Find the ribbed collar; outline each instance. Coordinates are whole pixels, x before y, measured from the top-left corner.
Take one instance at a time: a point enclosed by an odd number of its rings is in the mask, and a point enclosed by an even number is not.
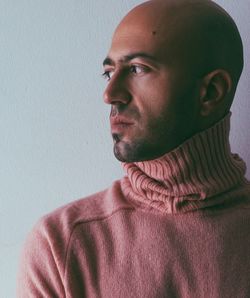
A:
[[[122,186],[126,196],[140,204],[151,208],[155,208],[165,213],[172,213],[183,212],[206,207],[220,202],[224,200],[221,195],[225,194],[229,191],[246,182],[244,176],[246,169],[244,161],[236,154],[231,153],[229,141],[230,120],[231,112],[226,117],[210,128],[202,132],[197,134],[172,151],[157,159],[148,161],[132,163],[124,163],[123,165],[127,175],[122,182]],[[214,203],[214,198],[218,201]]]

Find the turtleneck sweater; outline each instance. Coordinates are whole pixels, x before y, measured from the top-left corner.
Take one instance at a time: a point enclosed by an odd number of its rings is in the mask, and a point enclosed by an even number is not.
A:
[[[123,188],[126,196],[136,201],[141,204],[145,204],[164,213],[175,213],[184,212],[207,207],[216,204],[220,204],[229,199],[233,193],[233,190],[246,183],[244,176],[246,169],[244,161],[236,154],[232,154],[229,142],[230,120],[231,113],[215,125],[207,130],[197,134],[177,148],[158,159],[143,162],[129,163],[124,163],[124,168],[127,173],[127,177],[123,182]]]
[[[205,298],[250,297],[250,260],[248,256],[250,249],[250,184],[244,177],[246,166],[239,156],[231,153],[229,142],[230,114],[207,130],[197,134],[172,151],[157,159],[148,161],[123,164],[126,174],[122,179],[114,182],[110,188],[86,198],[75,201],[54,211],[40,219],[27,238],[22,254],[18,278],[17,297],[65,297],[69,298],[88,297],[175,298]]]

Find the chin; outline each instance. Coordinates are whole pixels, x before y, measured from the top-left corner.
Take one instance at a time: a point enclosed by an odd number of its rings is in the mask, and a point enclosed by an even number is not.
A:
[[[135,162],[139,162],[151,160],[158,158],[165,154],[166,153],[162,153],[162,154],[153,150],[147,151],[145,149],[143,150],[138,150],[140,148],[137,148],[137,150],[133,150],[131,148],[127,148],[127,150],[124,148],[121,149],[120,146],[116,146],[117,144],[114,147],[114,154],[117,160],[121,161],[122,162],[130,163]],[[153,155],[152,153],[153,151]]]
[[[116,158],[118,160],[122,162],[133,162],[137,161],[138,156],[135,156],[138,154],[135,154],[136,151],[134,147],[137,147],[133,145],[133,146],[127,142],[126,142],[120,138],[119,137],[118,135],[113,135],[114,145],[113,151]]]
[[[169,151],[165,144],[164,145],[163,147],[161,143],[160,146],[151,145],[154,143],[152,142],[146,142],[145,140],[141,140],[137,139],[137,141],[133,142],[126,140],[122,138],[118,135],[113,135],[114,145],[113,151],[116,158],[118,160],[122,162],[126,162],[128,163],[135,162],[139,162],[157,159],[158,158],[164,155]]]
[[[133,162],[135,161],[125,154],[122,154],[120,151],[115,148],[117,147],[114,147],[114,154],[117,160],[119,160],[121,162],[129,162],[127,163],[131,162]]]

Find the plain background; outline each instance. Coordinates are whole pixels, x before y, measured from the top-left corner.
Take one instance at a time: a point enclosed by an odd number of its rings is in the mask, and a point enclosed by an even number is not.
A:
[[[102,70],[101,63],[107,52],[113,30],[121,18],[129,9],[143,1],[129,0],[39,0],[0,0],[0,129],[1,133],[0,158],[0,297],[5,298],[15,297],[15,283],[20,251],[27,234],[39,217],[64,204],[107,187],[113,181],[123,175],[120,165],[113,156],[108,121],[109,107],[102,102],[102,93],[106,83],[101,77]],[[250,1],[217,0],[234,18],[242,35],[245,48],[245,68],[238,89],[233,109],[231,138],[233,151],[240,153],[250,167],[250,103],[249,99],[250,89],[249,79],[250,67]]]

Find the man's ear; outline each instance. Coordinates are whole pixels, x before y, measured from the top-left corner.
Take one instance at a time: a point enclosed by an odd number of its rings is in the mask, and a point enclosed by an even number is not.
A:
[[[208,74],[203,78],[201,87],[200,92],[201,114],[203,116],[207,116],[221,103],[225,100],[227,96],[230,92],[232,88],[232,80],[230,74],[226,71],[222,69],[218,69],[213,71]]]

